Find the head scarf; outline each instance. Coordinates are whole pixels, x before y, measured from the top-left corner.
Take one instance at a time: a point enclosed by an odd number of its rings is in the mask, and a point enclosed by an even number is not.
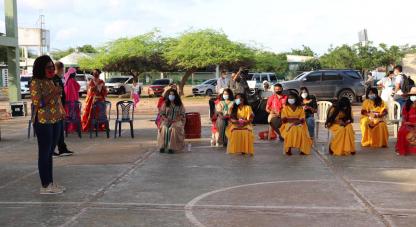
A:
[[[67,83],[69,78],[71,74],[76,73],[76,69],[71,67],[72,68],[69,68],[67,72],[66,72],[64,76],[65,81],[65,85]]]

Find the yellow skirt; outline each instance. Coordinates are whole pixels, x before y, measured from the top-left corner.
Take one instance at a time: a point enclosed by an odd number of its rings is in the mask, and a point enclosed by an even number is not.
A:
[[[243,128],[239,128],[236,126],[232,124],[231,124],[227,127],[226,131],[226,135],[228,139],[227,152],[227,153],[232,154],[245,154],[254,155],[254,137],[253,130],[251,126],[247,126]]]
[[[289,148],[295,148],[299,149],[302,153],[306,154],[310,154],[312,145],[312,140],[311,140],[308,132],[307,127],[305,124],[297,126],[292,126],[292,124],[287,123],[282,125],[280,129],[281,134],[284,139],[284,151],[286,154],[289,150]]]
[[[362,133],[362,137],[361,144],[364,147],[387,147],[388,141],[388,133],[387,124],[384,122],[379,122],[372,128],[369,126],[370,120],[368,117],[363,117],[360,121],[360,125]]]
[[[340,124],[334,124],[330,127],[330,131],[332,132],[332,139],[330,145],[331,150],[335,153],[333,154],[339,156],[346,155],[350,155],[351,153],[355,152],[355,137],[352,125],[350,124],[344,127],[339,125]]]

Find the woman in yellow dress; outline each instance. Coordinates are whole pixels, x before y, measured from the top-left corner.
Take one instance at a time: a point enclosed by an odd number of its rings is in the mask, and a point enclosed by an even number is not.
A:
[[[383,147],[387,147],[388,139],[388,132],[387,125],[384,120],[384,118],[387,114],[387,107],[378,94],[378,90],[375,88],[369,88],[366,99],[362,105],[360,125],[362,133],[362,137],[361,144],[364,147],[376,147],[378,148]]]
[[[327,119],[325,126],[327,129],[328,127],[332,134],[332,139],[329,146],[329,154],[334,155],[340,156],[345,155],[355,154],[355,136],[352,125],[353,121],[350,99],[343,97],[334,105],[329,109]]]
[[[312,141],[309,135],[307,126],[305,120],[305,112],[301,104],[300,98],[296,94],[292,93],[288,97],[287,102],[281,113],[281,118],[283,123],[280,129],[281,134],[284,139],[284,152],[288,155],[292,155],[292,148],[296,148],[300,150],[300,155],[309,155],[312,145]]]
[[[232,154],[245,154],[254,155],[254,136],[252,122],[254,115],[250,105],[249,107],[247,100],[243,94],[237,94],[235,97],[234,106],[231,113],[230,119],[230,123],[227,127],[226,131],[226,135],[228,139],[227,153]]]

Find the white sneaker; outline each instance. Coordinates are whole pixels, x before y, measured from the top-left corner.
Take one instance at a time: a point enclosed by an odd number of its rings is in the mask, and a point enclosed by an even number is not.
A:
[[[54,187],[52,183],[47,187],[46,188],[42,187],[41,186],[40,193],[40,194],[45,195],[49,194],[50,195],[55,194],[59,194],[63,193],[63,190],[60,188]]]
[[[62,191],[66,191],[66,188],[63,186],[56,183],[52,183],[52,187],[54,187],[58,189],[61,189]]]

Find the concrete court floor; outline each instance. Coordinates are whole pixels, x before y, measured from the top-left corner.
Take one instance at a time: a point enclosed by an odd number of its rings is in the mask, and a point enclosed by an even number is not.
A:
[[[39,180],[36,163],[37,148],[35,138],[26,139],[27,118],[20,118],[2,123],[3,139],[0,143],[0,226],[318,226],[410,226],[416,226],[416,156],[398,157],[393,153],[393,142],[388,149],[359,149],[357,155],[348,157],[330,157],[323,149],[323,143],[309,156],[296,155],[289,157],[282,154],[282,145],[275,141],[271,142],[257,141],[255,145],[256,153],[254,157],[226,155],[223,149],[209,147],[209,139],[192,140],[192,151],[171,155],[158,153],[155,148],[156,131],[150,116],[138,116],[135,125],[135,139],[130,139],[128,130],[124,130],[122,139],[106,139],[102,133],[98,138],[89,139],[85,133],[82,140],[71,134],[67,140],[69,147],[77,153],[73,157],[55,158],[55,180],[68,188],[66,193],[59,195],[39,195]],[[210,138],[207,116],[203,115],[203,138]],[[320,137],[324,138],[325,133],[322,129]],[[256,126],[257,131],[266,127]]]

